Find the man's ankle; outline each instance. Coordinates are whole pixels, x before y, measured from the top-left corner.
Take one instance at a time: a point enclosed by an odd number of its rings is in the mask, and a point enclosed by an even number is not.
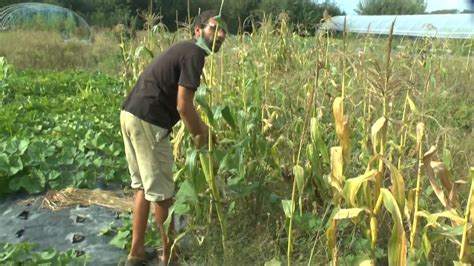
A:
[[[130,257],[141,258],[145,258],[146,255],[145,250],[146,249],[141,249],[139,250],[131,250],[128,256]]]

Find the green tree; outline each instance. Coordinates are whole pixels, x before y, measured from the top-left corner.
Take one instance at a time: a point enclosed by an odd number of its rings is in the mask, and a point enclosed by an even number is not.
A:
[[[356,13],[360,15],[400,15],[421,14],[425,13],[426,7],[424,0],[360,0],[356,9]]]

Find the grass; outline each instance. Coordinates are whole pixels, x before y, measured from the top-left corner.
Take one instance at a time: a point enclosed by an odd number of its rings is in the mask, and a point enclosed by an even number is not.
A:
[[[6,57],[9,62],[13,62],[18,69],[39,69],[44,70],[59,71],[67,69],[72,70],[87,70],[92,72],[99,71],[107,73],[115,73],[120,70],[120,53],[118,47],[118,41],[114,39],[113,33],[105,30],[95,35],[95,41],[91,43],[72,39],[65,42],[58,33],[47,31],[9,31],[0,33],[0,42],[3,44],[0,48],[0,56]]]

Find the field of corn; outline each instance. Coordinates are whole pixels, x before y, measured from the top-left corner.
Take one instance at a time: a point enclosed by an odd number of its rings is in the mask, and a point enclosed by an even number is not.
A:
[[[474,175],[474,94],[473,40],[458,40],[321,34],[311,37],[302,37],[291,31],[283,16],[279,21],[265,21],[251,34],[228,37],[222,51],[207,58],[202,84],[196,96],[196,102],[203,117],[217,135],[218,143],[212,143],[207,150],[196,150],[183,124],[176,126],[172,136],[176,161],[175,178],[178,185],[173,213],[185,217],[187,227],[177,235],[177,243],[186,243],[178,262],[188,265],[443,265],[473,263],[474,237],[472,226],[474,219],[473,183]],[[189,36],[186,28],[171,34],[152,19],[147,29],[132,39],[115,39],[113,33],[105,30],[97,33],[95,44],[65,43],[53,37],[44,38],[45,32],[8,32],[0,34],[0,42],[7,44],[0,48],[0,194],[4,196],[25,192],[32,194],[68,187],[96,188],[98,183],[128,184],[129,180],[119,125],[119,115],[121,103],[140,73],[155,56],[172,44]],[[130,222],[118,231],[121,247],[127,249],[130,244]],[[15,247],[6,244],[0,247],[0,262],[19,262],[7,254]],[[11,39],[28,40],[22,45],[10,43]],[[41,262],[41,256],[35,256],[35,262]]]

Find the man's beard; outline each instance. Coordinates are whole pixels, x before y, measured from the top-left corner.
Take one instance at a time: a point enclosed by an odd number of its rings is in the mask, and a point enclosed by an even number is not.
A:
[[[217,40],[215,42],[215,46],[213,40],[204,36],[203,35],[204,42],[205,40],[206,45],[209,49],[215,53],[218,52],[222,44],[222,43]],[[213,46],[214,44],[214,48],[213,50]]]

